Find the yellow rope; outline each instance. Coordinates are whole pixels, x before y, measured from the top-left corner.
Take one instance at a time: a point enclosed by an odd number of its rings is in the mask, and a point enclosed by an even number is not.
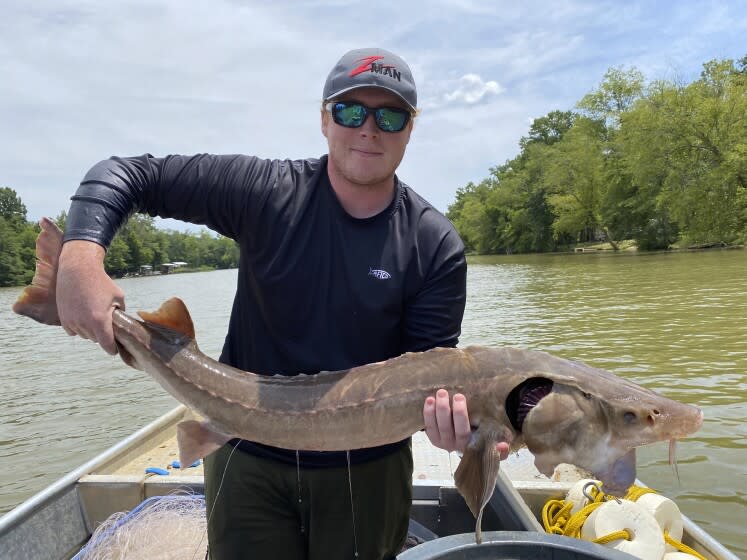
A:
[[[546,502],[542,510],[542,521],[546,532],[561,535],[577,538],[581,538],[581,528],[590,514],[609,499],[615,499],[614,497],[606,494],[595,487],[591,487],[589,494],[594,500],[574,514],[570,513],[573,507],[573,503],[555,499]],[[606,544],[619,539],[632,540],[632,535],[624,529],[598,538],[591,541],[600,544]],[[671,538],[668,533],[664,532],[664,541],[678,550],[692,555],[702,560],[706,560],[704,557],[691,548]],[[647,487],[631,486],[623,499],[636,501],[642,496],[649,493],[657,493],[652,489]]]
[[[573,505],[562,500],[550,500],[543,505],[542,514],[542,519],[545,530],[549,533],[562,535],[565,526],[568,520],[568,517]]]
[[[595,501],[585,506],[579,511],[572,515],[568,521],[564,530],[564,535],[576,538],[581,538],[581,529],[587,518],[592,512],[603,504],[601,501],[597,502]]]
[[[623,529],[602,537],[593,540],[594,543],[602,544],[603,545],[612,542],[616,540],[632,540],[632,537],[628,530]]]
[[[693,549],[682,543],[673,539],[667,532],[664,532],[664,536],[665,542],[680,551],[694,556],[701,560],[708,560]]]
[[[642,487],[633,485],[629,488],[627,493],[624,499],[632,501],[637,501],[641,497],[646,494],[653,493],[657,493],[654,489],[646,487]]]

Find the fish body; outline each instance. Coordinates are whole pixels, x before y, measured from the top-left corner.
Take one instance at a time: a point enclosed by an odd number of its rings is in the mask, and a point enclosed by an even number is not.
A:
[[[526,445],[534,455],[536,468],[549,476],[559,463],[571,463],[588,471],[603,482],[606,492],[622,494],[635,479],[635,448],[653,442],[680,439],[700,429],[703,416],[699,408],[674,401],[606,371],[541,352],[512,348],[438,348],[344,370],[293,376],[265,376],[243,371],[213,360],[198,349],[189,312],[181,300],[172,297],[153,313],[140,313],[139,320],[118,309],[113,312],[113,328],[120,355],[127,364],[151,374],[163,388],[206,420],[182,422],[177,430],[181,464],[189,464],[236,437],[288,449],[329,451],[365,448],[403,440],[424,427],[422,402],[441,388],[466,395],[473,434],[455,475],[455,484],[477,518],[476,537],[479,543],[481,513],[493,491],[501,462],[494,443],[507,440],[514,449]],[[54,303],[54,283],[62,233],[50,222],[43,222],[40,238],[37,242],[37,276],[15,304],[14,311],[48,324],[59,324]]]

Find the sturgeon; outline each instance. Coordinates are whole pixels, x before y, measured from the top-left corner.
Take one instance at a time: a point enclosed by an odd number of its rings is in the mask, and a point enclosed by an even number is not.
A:
[[[233,368],[203,354],[196,343],[192,320],[183,301],[172,297],[154,313],[139,312],[139,320],[118,309],[113,312],[113,329],[120,356],[128,365],[151,374],[165,390],[205,419],[184,421],[178,425],[178,441],[181,464],[191,464],[236,437],[288,449],[330,451],[372,447],[405,439],[424,427],[422,408],[425,398],[441,388],[466,395],[473,432],[455,475],[455,484],[476,518],[476,541],[481,542],[481,515],[494,490],[501,460],[494,444],[507,440],[513,450],[527,446],[539,471],[550,477],[557,464],[568,463],[584,469],[602,482],[607,493],[622,495],[635,479],[635,447],[669,439],[672,450],[676,440],[698,431],[704,416],[699,408],[667,398],[612,373],[537,351],[503,347],[438,348],[344,370],[292,376],[263,376]],[[13,306],[15,312],[46,324],[60,325],[55,299],[55,283],[63,232],[51,221],[43,218],[36,246],[38,260],[34,278]]]

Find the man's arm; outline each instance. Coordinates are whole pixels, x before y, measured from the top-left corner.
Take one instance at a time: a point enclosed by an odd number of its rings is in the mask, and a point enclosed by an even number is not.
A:
[[[66,222],[65,242],[60,257],[57,281],[57,304],[61,323],[68,333],[98,342],[108,352],[114,355],[117,351],[112,330],[112,314],[115,307],[124,308],[124,293],[104,271],[105,252],[114,236],[130,214],[136,211],[207,225],[221,234],[235,238],[253,221],[251,211],[258,211],[262,204],[248,205],[247,201],[259,187],[270,182],[284,170],[290,173],[289,164],[242,156],[217,156],[211,155],[154,157],[146,155],[132,158],[113,158],[98,163],[86,175],[75,195]]]
[[[141,156],[124,158],[114,157],[100,162],[89,170],[73,197],[66,223],[64,242],[75,239],[95,242],[107,248],[118,230],[133,212],[137,212],[204,225],[225,236],[237,239],[245,228],[253,222],[259,210],[259,204],[246,204],[267,193],[265,186],[282,180],[282,175],[293,173],[292,162],[270,161],[248,156],[203,154],[192,156],[173,155],[157,158],[146,154]]]

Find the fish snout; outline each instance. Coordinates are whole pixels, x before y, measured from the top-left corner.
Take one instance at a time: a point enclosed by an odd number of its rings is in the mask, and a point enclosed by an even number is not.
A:
[[[685,437],[695,432],[701,427],[704,415],[701,409],[693,405],[677,402],[672,406],[657,405],[623,407],[619,414],[620,424],[627,430],[644,430],[654,436],[654,440],[661,440]]]
[[[693,405],[681,403],[676,403],[679,405],[677,409],[673,411],[670,417],[666,419],[666,425],[671,437],[679,438],[683,438],[691,435],[698,431],[702,426],[704,418],[704,414],[702,409]]]

